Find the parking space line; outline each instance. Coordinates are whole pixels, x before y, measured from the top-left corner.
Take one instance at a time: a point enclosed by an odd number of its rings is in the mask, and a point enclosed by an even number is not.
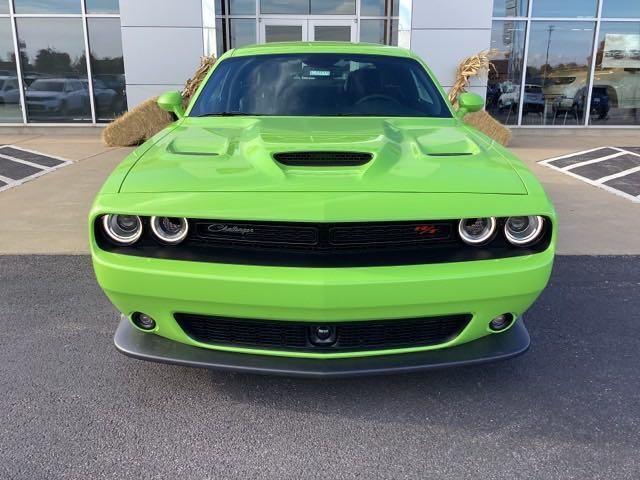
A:
[[[608,147],[597,147],[590,149],[586,150],[567,154],[561,156],[555,157],[541,161],[540,164],[546,165],[550,162],[557,160],[568,158],[570,157],[582,155],[600,150]]]
[[[594,183],[601,184],[611,180],[638,172],[640,172],[640,166],[638,166],[633,168],[625,170],[621,172],[603,177],[593,181],[596,182]]]
[[[581,162],[576,163],[565,167],[559,167],[561,170],[566,171],[579,167],[592,164],[601,162],[610,159],[625,155],[625,152],[619,150],[619,152],[599,158],[588,160]]]
[[[47,167],[41,164],[37,164],[29,161],[20,159],[13,157],[0,153],[0,158],[3,158],[10,161],[23,164],[32,167],[39,169],[47,169],[50,167]]]
[[[4,168],[0,177],[0,192],[7,190],[20,185],[63,167],[71,164],[71,161],[58,157],[17,147],[12,145],[5,146],[0,146],[0,165]],[[17,177],[15,178],[8,178],[7,173]],[[15,154],[25,158],[18,158],[11,155]],[[20,155],[21,151],[29,155]],[[34,161],[26,159],[29,158]]]
[[[636,203],[640,203],[640,195],[637,195],[637,191],[632,188],[630,193],[624,181],[625,177],[630,176],[635,177],[640,171],[640,166],[636,166],[617,173],[596,179],[591,179],[576,173],[572,170],[573,165],[558,166],[553,164],[554,161],[582,155],[586,153],[592,153],[601,150],[605,153],[614,150],[620,152],[615,154],[607,154],[600,158],[590,159],[575,165],[576,168],[582,165],[587,165],[617,158],[620,156],[629,155],[640,157],[640,149],[633,151],[617,147],[601,147],[583,151],[543,160],[537,163],[552,169],[586,183],[599,188]],[[613,181],[614,185],[624,185],[627,191],[621,190],[605,183]]]
[[[14,145],[5,145],[0,147],[0,153],[8,156],[14,159],[19,159],[32,162],[44,167],[54,167],[59,165],[72,163],[68,160],[54,155],[46,154]],[[22,152],[29,156],[37,157],[34,159],[25,158],[19,154]],[[35,159],[43,159],[46,163],[39,164]],[[56,163],[46,162],[47,159],[55,160]]]

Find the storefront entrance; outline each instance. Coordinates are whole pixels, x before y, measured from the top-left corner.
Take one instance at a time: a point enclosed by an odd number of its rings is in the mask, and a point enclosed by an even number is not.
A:
[[[357,29],[357,23],[355,20],[337,19],[324,19],[294,18],[262,18],[260,22],[260,43],[295,41],[335,41],[356,42],[358,38]]]

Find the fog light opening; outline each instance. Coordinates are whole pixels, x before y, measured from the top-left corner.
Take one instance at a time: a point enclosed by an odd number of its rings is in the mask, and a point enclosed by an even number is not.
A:
[[[336,343],[337,338],[337,334],[335,326],[323,325],[317,325],[309,327],[309,339],[312,344],[316,346],[325,347],[331,346]]]
[[[152,330],[156,327],[156,323],[154,319],[148,315],[144,314],[145,313],[136,312],[131,317],[134,324],[140,329],[148,331]]]
[[[490,330],[497,332],[503,331],[511,326],[515,318],[513,314],[509,313],[505,313],[496,317],[490,321],[489,326]]]

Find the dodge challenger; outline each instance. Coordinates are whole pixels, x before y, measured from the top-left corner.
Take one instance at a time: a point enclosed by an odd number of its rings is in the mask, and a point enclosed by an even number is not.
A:
[[[186,107],[179,92],[169,92],[157,99],[160,107],[173,113],[176,121],[132,152],[113,172],[97,195],[89,216],[90,246],[97,281],[122,316],[114,337],[117,350],[136,358],[183,365],[259,373],[324,377],[402,372],[503,360],[524,353],[531,342],[522,317],[547,284],[553,263],[557,228],[555,210],[537,179],[515,155],[462,121],[465,114],[482,109],[484,99],[472,93],[460,94],[455,109],[425,63],[412,52],[394,47],[364,44],[314,42],[256,45],[230,50],[219,59]]]

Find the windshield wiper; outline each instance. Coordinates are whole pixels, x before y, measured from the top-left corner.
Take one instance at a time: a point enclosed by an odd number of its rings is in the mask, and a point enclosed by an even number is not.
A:
[[[260,116],[264,114],[255,113],[251,113],[238,111],[224,111],[226,112],[222,112],[208,113],[195,116],[197,117],[201,117],[220,116],[224,117],[229,116]]]

